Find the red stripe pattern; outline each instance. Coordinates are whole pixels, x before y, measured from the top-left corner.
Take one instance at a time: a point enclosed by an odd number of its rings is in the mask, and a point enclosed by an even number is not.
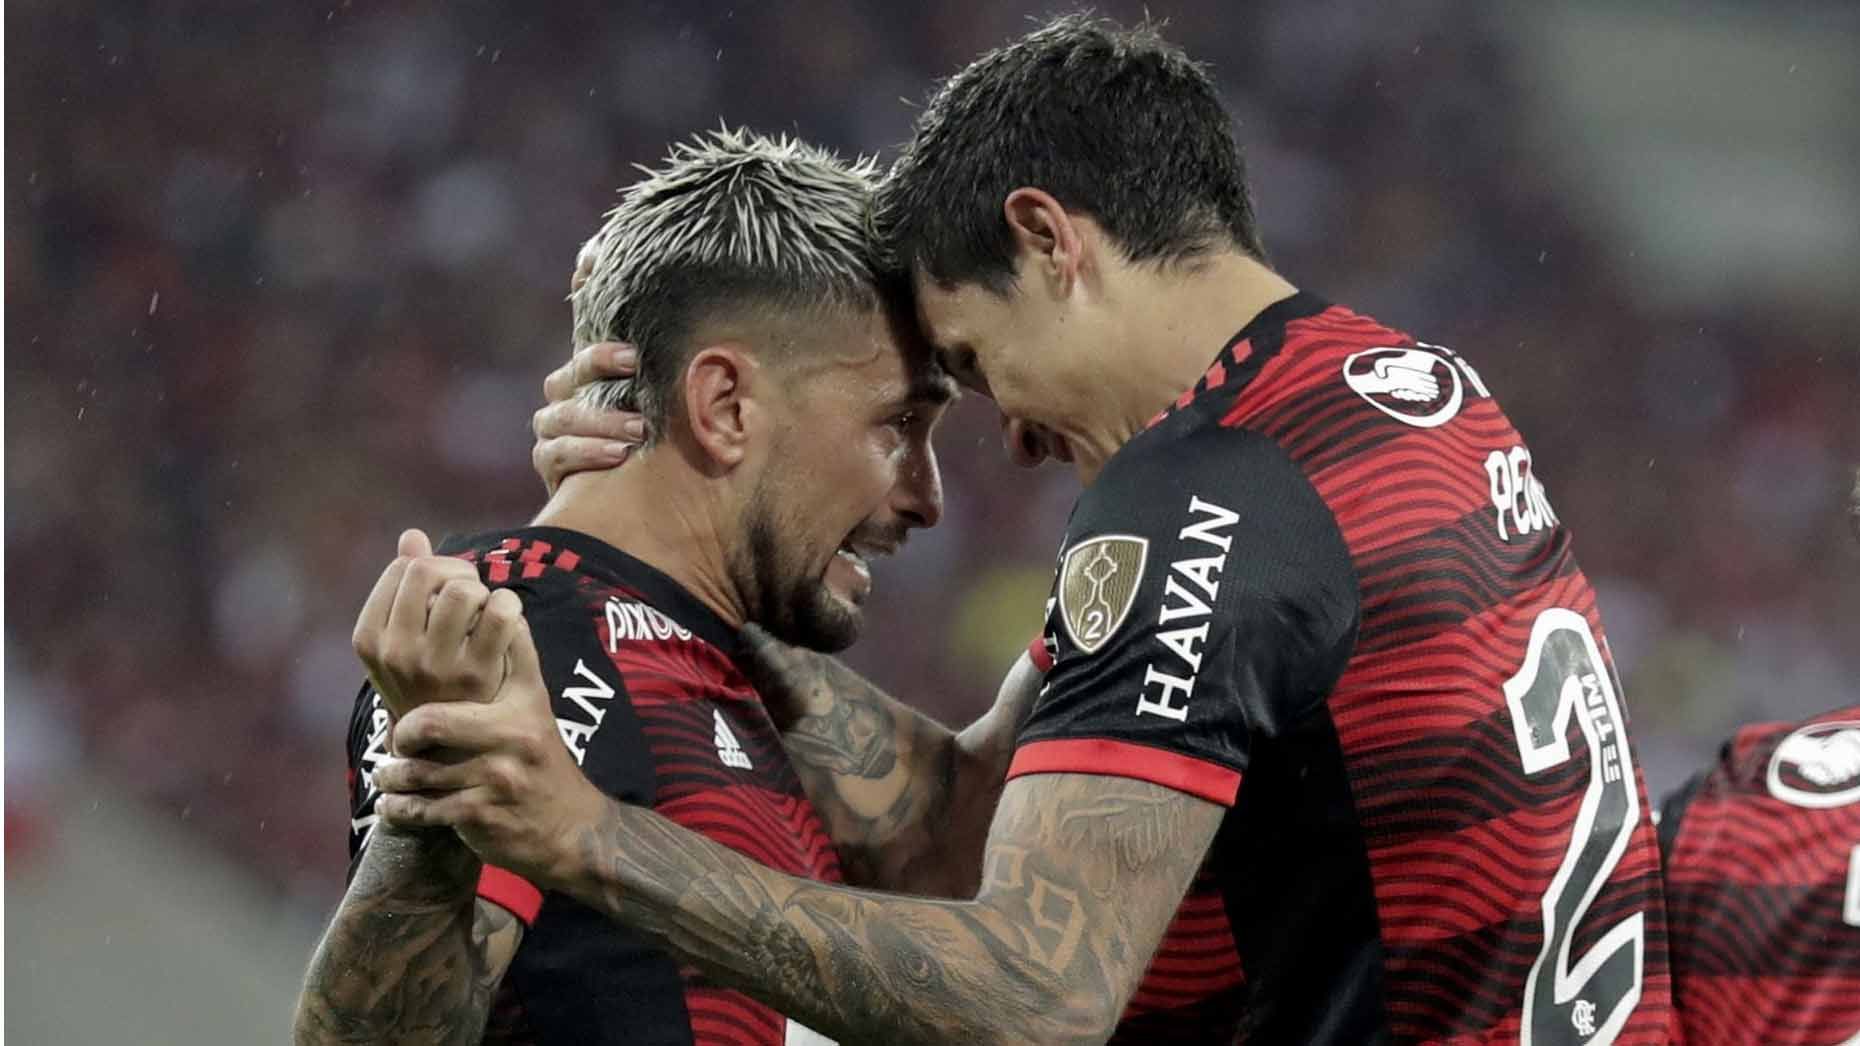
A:
[[[478,563],[491,582],[538,578],[550,569],[573,572],[576,596],[623,686],[651,753],[656,789],[654,808],[669,819],[779,871],[826,882],[842,882],[837,853],[804,793],[757,693],[727,655],[656,610],[644,618],[636,614],[648,601],[638,592],[599,574],[579,571],[581,556],[543,541],[510,538],[483,552],[465,552],[461,558]],[[684,998],[695,1046],[778,1046],[786,1041],[787,1019],[765,1004],[708,982],[697,970],[683,966]],[[487,867],[479,893],[532,921],[542,899],[527,882],[500,870]],[[486,1043],[520,1043],[533,1037],[507,981]],[[733,743],[736,763],[726,763],[725,749]]]
[[[1786,800],[1770,787],[1772,771],[1786,786],[1785,742],[1803,729],[1795,724],[1769,724],[1742,729],[1726,746],[1720,761],[1701,780],[1679,816],[1667,867],[1676,994],[1690,1046],[1722,1046],[1758,1042],[1775,1046],[1813,1046],[1860,1041],[1860,775],[1849,775],[1840,804],[1817,807]],[[1859,707],[1823,716],[1808,724],[1860,723]]]
[[[1560,763],[1528,774],[1504,687],[1522,671],[1537,619],[1547,610],[1564,607],[1586,622],[1607,662],[1594,595],[1571,555],[1568,531],[1521,500],[1529,528],[1494,508],[1493,454],[1529,461],[1520,437],[1468,367],[1446,351],[1431,349],[1438,388],[1461,391],[1433,420],[1395,399],[1373,397],[1344,377],[1354,355],[1378,348],[1415,349],[1415,340],[1339,306],[1237,342],[1170,414],[1189,407],[1218,410],[1223,425],[1269,436],[1301,469],[1337,521],[1358,576],[1361,614],[1357,645],[1327,701],[1365,845],[1381,940],[1380,991],[1392,1040],[1401,1043],[1514,1043],[1520,1041],[1527,981],[1544,945],[1543,900],[1571,849],[1578,810],[1596,767],[1577,715],[1569,716],[1563,737],[1571,754]],[[1644,919],[1641,995],[1613,1040],[1618,1046],[1667,1043],[1675,1026],[1658,851],[1637,764],[1631,782],[1639,811],[1620,857],[1568,938],[1569,954],[1581,955],[1626,919]],[[1184,944],[1170,967],[1153,969],[1132,1007],[1153,1013],[1170,1003],[1168,976],[1192,969],[1185,957],[1216,958]],[[1234,1039],[1272,1000],[1243,998],[1239,1010],[1200,1026],[1205,1041]],[[1197,893],[1183,909],[1183,919],[1222,920],[1215,900]],[[1216,966],[1226,984],[1244,985],[1238,956]],[[1235,919],[1271,922],[1274,912],[1233,912]]]
[[[776,729],[749,682],[723,652],[697,638],[614,639],[607,616],[601,615],[599,633],[624,681],[650,749],[657,778],[656,810],[671,820],[778,871],[827,882],[842,882],[837,853],[786,757]],[[684,966],[685,1000],[697,1046],[746,1046],[783,1043],[787,1019],[759,1001],[709,983],[698,970]],[[750,769],[726,765],[720,757],[716,725],[719,715],[746,758]],[[590,604],[596,615],[609,597],[636,598],[625,592],[596,587]]]
[[[1597,637],[1603,634],[1592,591],[1570,553],[1568,532],[1553,523],[1532,534],[1500,533],[1487,458],[1522,446],[1522,438],[1471,375],[1440,354],[1436,377],[1461,387],[1463,402],[1447,422],[1427,428],[1390,415],[1342,378],[1351,356],[1375,347],[1415,347],[1414,340],[1341,307],[1287,325],[1284,344],[1229,408],[1224,422],[1270,436],[1296,461],[1332,511],[1352,556],[1360,584],[1361,622],[1356,649],[1328,702],[1365,836],[1385,958],[1382,987],[1396,1042],[1517,1042],[1528,974],[1543,945],[1542,899],[1571,847],[1573,826],[1593,769],[1574,715],[1565,732],[1573,756],[1560,766],[1527,775],[1503,688],[1523,666],[1538,615],[1559,606],[1581,614]],[[1635,787],[1641,813],[1622,858],[1571,937],[1570,954],[1580,955],[1611,927],[1638,911],[1648,921],[1641,1000],[1615,1041],[1619,1046],[1667,1042],[1671,1015],[1657,847],[1636,766]]]
[[[1111,1042],[1120,1046],[1146,1046],[1161,1043],[1203,1043],[1214,1041],[1213,1030],[1234,1027],[1243,1007],[1246,980],[1219,882],[1212,870],[1204,870],[1192,885],[1162,941]]]

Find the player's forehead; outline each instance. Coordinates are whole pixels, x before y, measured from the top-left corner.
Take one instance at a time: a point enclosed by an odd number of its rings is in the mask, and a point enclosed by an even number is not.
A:
[[[944,284],[919,274],[913,280],[918,330],[939,363],[948,371],[961,374],[962,368],[956,364],[962,353],[973,349],[978,341],[989,341],[986,329],[995,313],[986,307],[990,298],[998,307],[999,301],[981,284]]]
[[[880,308],[868,314],[841,332],[842,342],[838,347],[838,361],[874,399],[939,405],[955,399],[957,386],[941,363],[937,353],[914,320],[900,309]]]

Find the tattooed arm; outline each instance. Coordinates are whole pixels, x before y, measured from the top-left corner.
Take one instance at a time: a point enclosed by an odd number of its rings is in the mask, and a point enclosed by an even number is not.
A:
[[[1101,1042],[1111,1034],[1222,821],[1222,806],[1146,782],[1086,774],[1034,774],[1008,783],[988,842],[982,888],[970,902],[907,897],[812,882],[779,873],[651,812],[608,799],[587,783],[543,717],[540,701],[535,709],[428,706],[403,721],[395,739],[401,752],[443,744],[476,756],[454,764],[415,758],[394,759],[377,771],[383,820],[405,826],[455,826],[464,840],[488,859],[656,937],[681,958],[823,1033],[851,1042]]]
[[[481,1039],[491,999],[523,937],[523,923],[502,907],[476,898],[481,862],[452,832],[403,832],[377,822],[360,854],[348,890],[311,962],[295,1018],[295,1043],[476,1043]],[[398,556],[382,573],[358,617],[353,643],[372,680],[358,697],[350,750],[352,824],[367,822],[374,800],[370,763],[388,750],[391,720],[429,701],[483,701],[494,695],[511,664],[505,655],[520,633],[524,644],[517,665],[542,684],[518,595],[508,590],[491,593],[468,563],[434,557],[425,533],[412,529],[400,536]]]
[[[945,897],[972,897],[980,881],[983,847],[1012,755],[1015,737],[1040,689],[1040,674],[1024,654],[1009,672],[991,710],[957,733],[895,699],[834,658],[783,643],[752,625],[743,630],[752,654],[747,667],[782,732],[785,748],[840,854],[848,881],[861,886]]]
[[[295,1044],[373,1043],[477,1044],[482,1036],[491,1000],[521,941],[524,925],[503,907],[476,898],[479,859],[450,832],[402,832],[380,825],[364,854],[349,888],[313,958],[294,1021]]]

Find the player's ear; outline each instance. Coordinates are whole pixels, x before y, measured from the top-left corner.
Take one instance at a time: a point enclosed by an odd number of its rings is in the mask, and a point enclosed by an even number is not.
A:
[[[1009,193],[1003,204],[1005,218],[1023,265],[1031,263],[1032,272],[1043,278],[1061,292],[1068,291],[1078,276],[1083,246],[1081,230],[1061,204],[1047,192],[1033,187],[1020,187]]]
[[[682,386],[682,404],[696,446],[718,466],[730,469],[744,460],[753,431],[761,419],[760,405],[755,401],[758,363],[739,343],[725,342],[703,347],[688,362]]]

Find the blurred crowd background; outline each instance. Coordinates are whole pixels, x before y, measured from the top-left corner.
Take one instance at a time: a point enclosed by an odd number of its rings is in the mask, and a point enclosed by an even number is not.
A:
[[[1053,8],[1016,2],[419,4],[21,3],[6,16],[5,717],[8,1030],[29,1040],[109,1011],[94,1000],[158,972],[168,1019],[134,1012],[135,1041],[215,1041],[208,1022],[281,1021],[297,971],[343,880],[343,732],[360,673],[348,643],[354,615],[403,526],[453,532],[523,522],[542,502],[526,429],[544,374],[570,350],[565,288],[576,249],[634,173],[678,138],[722,120],[870,153],[900,143],[928,85]],[[1172,38],[1211,65],[1236,114],[1272,259],[1295,283],[1468,355],[1533,445],[1538,471],[1598,588],[1652,790],[1672,788],[1735,723],[1860,703],[1860,559],[1839,507],[1860,450],[1860,116],[1860,9],[1841,3],[1147,2]],[[973,716],[1035,626],[1075,479],[1059,466],[1021,474],[1005,462],[989,404],[966,402],[942,430],[949,507],[942,526],[881,567],[871,627],[850,659],[897,693],[955,722]]]

